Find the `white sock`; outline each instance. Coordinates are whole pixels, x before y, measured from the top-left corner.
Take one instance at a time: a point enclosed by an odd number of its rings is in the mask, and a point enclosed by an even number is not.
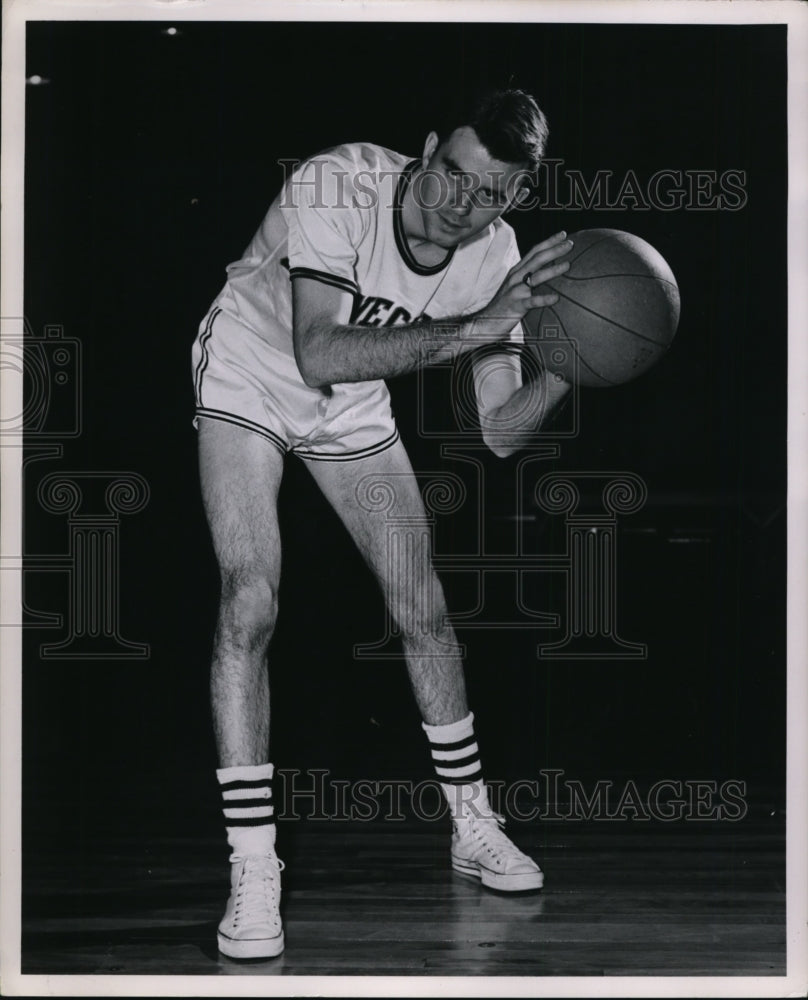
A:
[[[235,856],[271,855],[275,853],[276,830],[272,794],[273,765],[268,763],[261,765],[223,768],[216,771],[222,795],[222,800],[228,842]]]
[[[422,726],[428,736],[434,767],[453,819],[469,818],[474,815],[492,815],[486,788],[483,782],[479,751],[473,727],[474,716],[471,712],[465,718],[446,725],[434,726],[422,722]]]

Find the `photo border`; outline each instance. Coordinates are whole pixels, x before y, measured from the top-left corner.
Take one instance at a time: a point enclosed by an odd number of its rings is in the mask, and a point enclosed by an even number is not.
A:
[[[0,813],[0,958],[3,995],[252,996],[305,994],[413,996],[764,996],[805,995],[808,984],[806,929],[808,922],[808,806],[805,763],[808,758],[806,655],[808,648],[808,593],[805,576],[808,565],[808,353],[805,342],[808,312],[808,226],[808,7],[797,0],[630,0],[625,2],[518,0],[408,0],[340,0],[265,2],[258,0],[156,0],[152,3],[117,2],[74,3],[55,0],[7,0],[3,7],[2,70],[2,255],[1,317],[23,317],[23,223],[25,92],[25,28],[28,20],[142,21],[232,21],[495,22],[693,24],[788,24],[789,150],[788,258],[789,262],[788,483],[787,870],[787,975],[783,977],[457,977],[161,976],[84,976],[22,975],[20,970],[21,818],[21,629],[5,627],[0,635],[2,806]],[[21,552],[22,446],[0,447],[0,545],[5,552]],[[22,411],[22,372],[0,370],[0,416]],[[21,613],[21,574],[4,573],[0,602],[3,616]]]

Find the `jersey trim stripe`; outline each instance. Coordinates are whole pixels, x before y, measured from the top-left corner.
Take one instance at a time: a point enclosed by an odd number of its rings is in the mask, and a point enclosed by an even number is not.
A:
[[[329,273],[306,267],[296,266],[290,269],[289,273],[291,279],[302,277],[308,278],[337,287],[350,293],[355,296],[359,290],[358,286],[353,282],[348,279]]]
[[[393,225],[395,241],[400,255],[408,268],[418,275],[427,276],[436,274],[445,269],[453,258],[456,247],[449,250],[445,258],[435,265],[429,266],[423,265],[417,261],[410,249],[403,227],[402,209],[403,199],[419,160],[415,159],[407,164],[403,171],[396,188],[393,210]]]
[[[268,440],[278,448],[281,454],[285,456],[288,450],[288,445],[279,435],[260,425],[241,417],[218,410],[201,407],[197,407],[196,415],[218,420],[240,426],[259,434]]]
[[[352,461],[378,454],[392,447],[399,439],[399,433],[397,428],[390,437],[377,444],[361,450],[340,455],[319,454],[314,452],[304,452],[293,449],[292,453],[301,459],[319,461],[333,462]]]
[[[201,405],[201,397],[202,379],[209,360],[209,356],[207,348],[207,343],[212,335],[213,325],[216,318],[222,310],[218,307],[211,312],[204,331],[200,338],[201,357],[197,367],[197,371],[195,377],[195,392],[196,402]]]

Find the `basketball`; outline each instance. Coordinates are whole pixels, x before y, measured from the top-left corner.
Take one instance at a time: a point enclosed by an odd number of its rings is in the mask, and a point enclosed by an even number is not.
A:
[[[532,310],[524,318],[528,339],[546,369],[580,385],[607,387],[631,381],[657,363],[669,348],[677,329],[680,306],[679,290],[673,273],[661,254],[641,238],[620,230],[594,229],[571,234],[574,245],[566,259],[570,262],[569,271],[542,285],[542,291],[552,289],[560,297],[554,305]]]

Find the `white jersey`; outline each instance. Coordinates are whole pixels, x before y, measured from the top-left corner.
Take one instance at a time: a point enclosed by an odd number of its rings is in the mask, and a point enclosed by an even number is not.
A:
[[[451,251],[435,266],[424,266],[413,257],[403,231],[401,203],[418,161],[370,144],[349,144],[332,149],[307,161],[287,179],[241,259],[227,267],[227,282],[202,322],[192,352],[197,417],[233,423],[265,437],[284,454],[291,452],[310,461],[352,461],[377,454],[399,441],[385,381],[361,381],[314,388],[305,385],[294,357],[292,329],[292,281],[299,275],[341,288],[353,298],[351,322],[365,326],[395,325],[419,319],[439,320],[473,312],[488,303],[519,256],[512,228],[500,220]],[[521,327],[517,326],[510,339],[521,342]],[[518,388],[519,374],[514,369],[513,385]]]
[[[291,280],[301,275],[339,287],[353,296],[352,324],[380,326],[456,316],[476,311],[492,299],[507,271],[520,259],[512,227],[500,220],[448,253],[444,260],[433,266],[423,266],[413,257],[403,231],[401,203],[413,172],[420,162],[376,145],[359,143],[342,145],[307,160],[289,176],[241,259],[227,267],[227,282],[215,303],[281,352],[293,357]]]

